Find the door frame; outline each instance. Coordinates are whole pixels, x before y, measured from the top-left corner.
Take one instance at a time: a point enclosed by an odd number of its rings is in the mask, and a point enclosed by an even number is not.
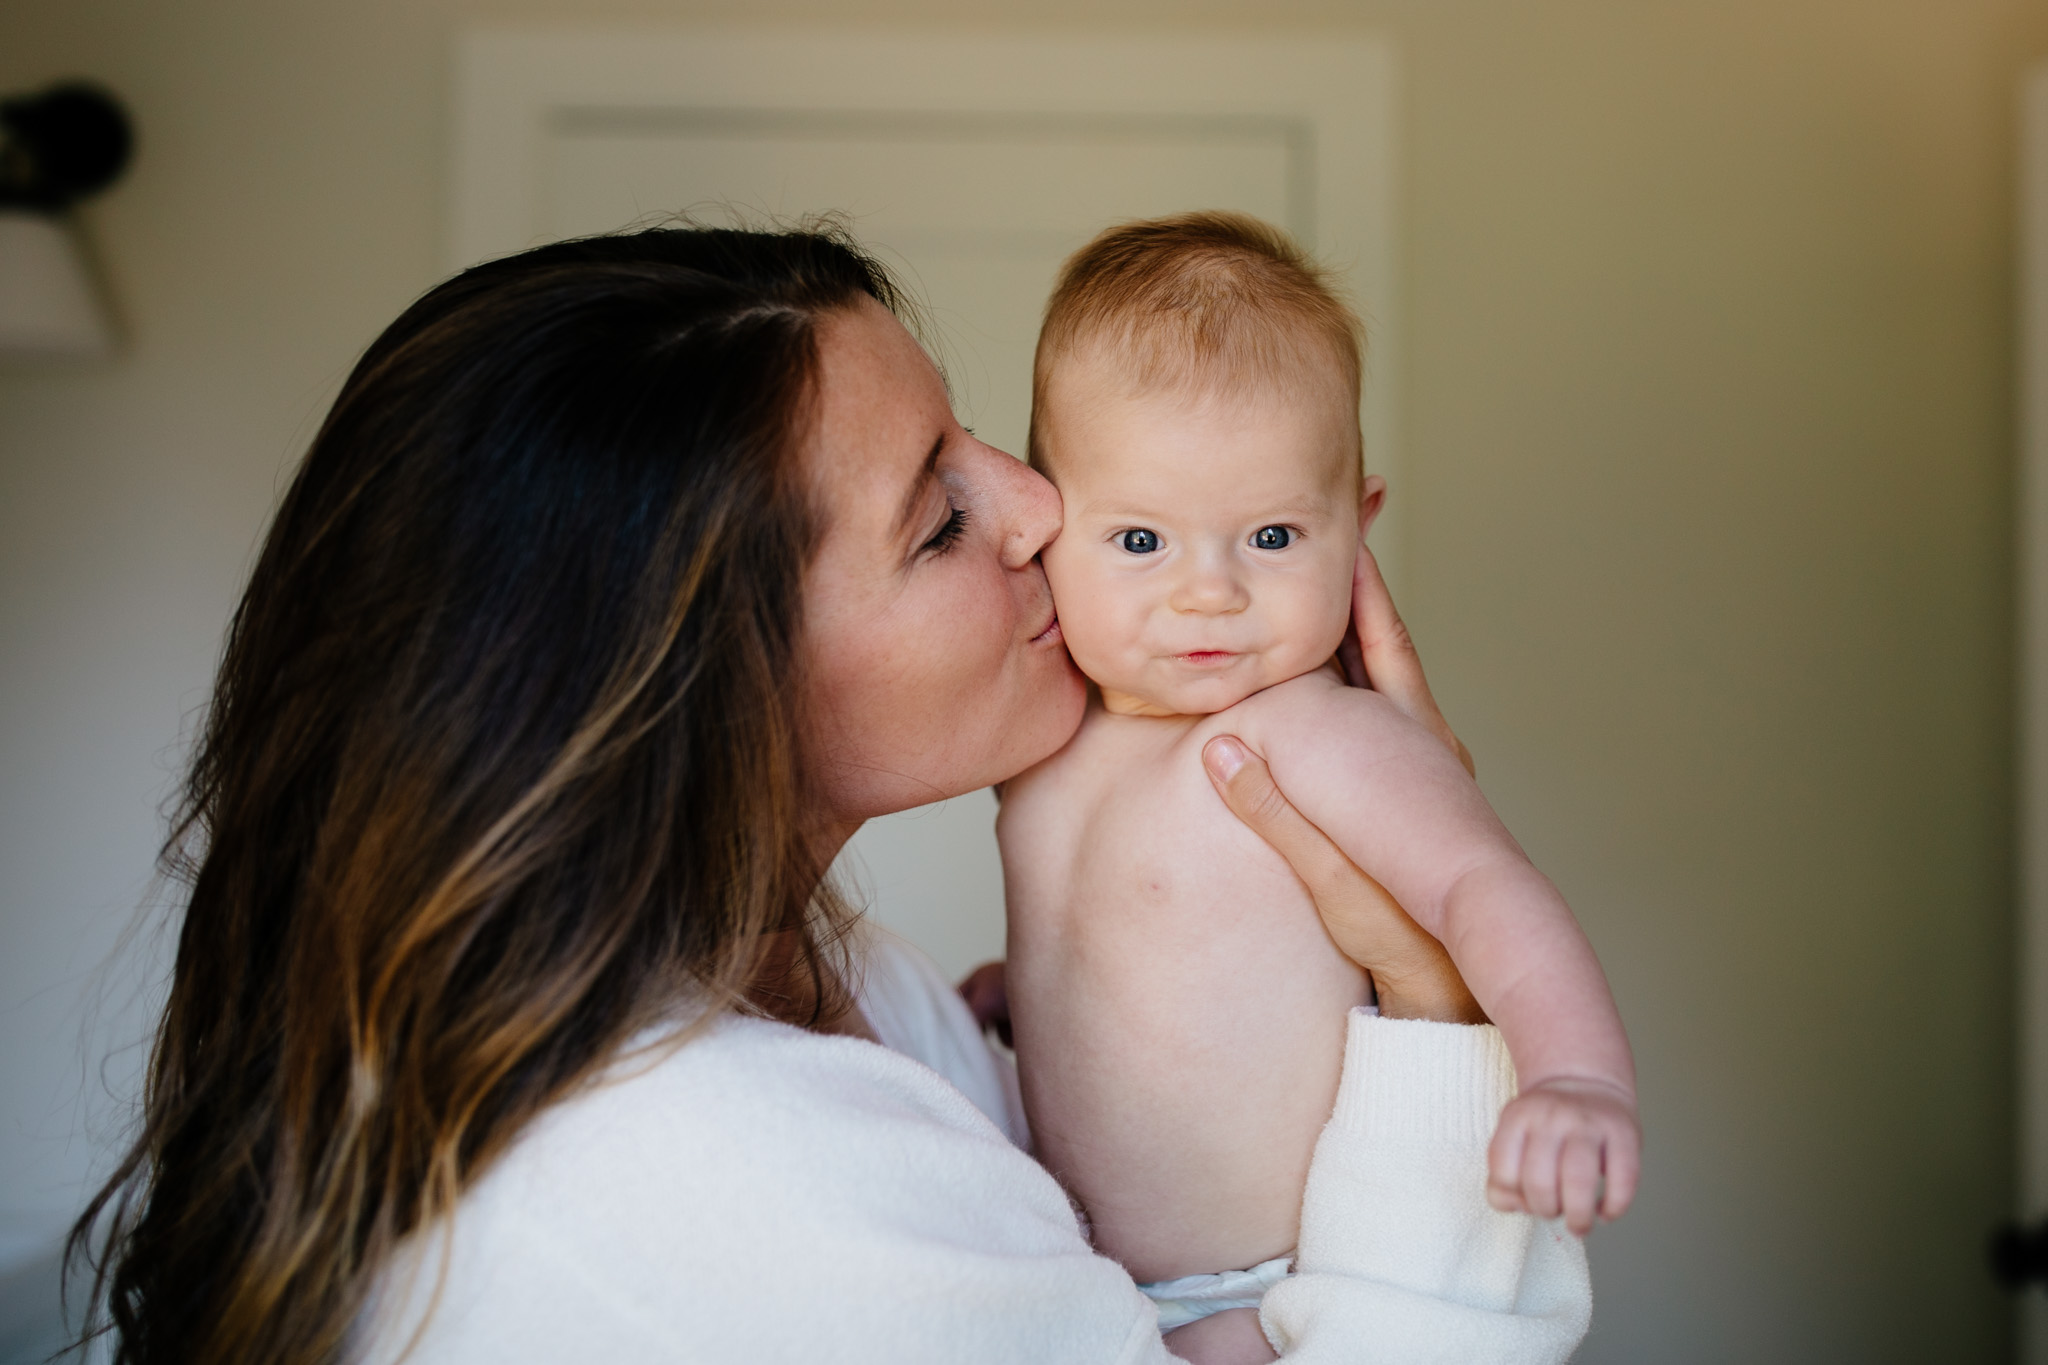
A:
[[[2029,1221],[2048,1214],[2048,65],[2033,70],[2023,86],[2020,108],[2018,212],[2017,421],[2017,606],[2018,715],[2017,834],[2019,913],[2017,926],[2018,1214]],[[2048,1365],[2048,1294],[2031,1288],[2021,1296],[2021,1360]]]

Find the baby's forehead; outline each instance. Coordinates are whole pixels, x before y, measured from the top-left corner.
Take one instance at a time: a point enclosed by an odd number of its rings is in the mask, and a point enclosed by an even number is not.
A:
[[[1357,407],[1340,375],[1308,372],[1285,378],[1271,375],[1209,376],[1164,381],[1134,376],[1112,364],[1089,364],[1079,356],[1042,384],[1034,417],[1035,453],[1057,481],[1061,473],[1151,477],[1223,469],[1266,490],[1291,485],[1317,501],[1354,493],[1362,472]],[[1191,479],[1190,494],[1206,481]]]
[[[1267,333],[1264,346],[1242,337],[1232,346],[1197,351],[1145,330],[1105,330],[1040,357],[1039,398],[1043,406],[1077,398],[1175,396],[1192,405],[1238,405],[1268,401],[1306,402],[1348,410],[1355,416],[1359,391],[1350,365],[1324,339],[1304,328]]]

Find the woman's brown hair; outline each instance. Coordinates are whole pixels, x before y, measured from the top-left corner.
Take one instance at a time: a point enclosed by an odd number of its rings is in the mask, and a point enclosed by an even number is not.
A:
[[[72,1233],[73,1264],[93,1264],[93,1329],[113,1332],[119,1363],[332,1361],[399,1239],[450,1211],[461,1191],[542,1109],[598,1074],[637,1033],[689,1009],[745,1003],[773,942],[814,963],[834,912],[819,908],[796,711],[802,573],[817,530],[798,468],[820,318],[869,298],[897,306],[887,275],[838,233],[669,229],[552,245],[472,269],[428,293],[382,334],[354,369],[285,496],[236,613],[166,859],[190,884],[168,1005],[155,1040],[139,1139]]]

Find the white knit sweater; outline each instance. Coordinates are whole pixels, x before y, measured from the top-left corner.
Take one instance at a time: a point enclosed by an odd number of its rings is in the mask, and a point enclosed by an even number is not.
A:
[[[900,942],[878,937],[868,956],[862,1008],[887,1047],[749,1018],[728,1017],[682,1047],[621,1065],[611,1081],[548,1110],[464,1197],[451,1224],[415,1241],[386,1277],[349,1354],[366,1365],[538,1365],[542,1362],[755,1362],[968,1365],[1168,1361],[1151,1305],[1117,1264],[1091,1253],[1062,1190],[1013,1140],[1025,1132],[1013,1080],[934,966]],[[1492,1212],[1482,1197],[1485,1145],[1514,1077],[1494,1029],[1382,1020],[1354,1014],[1340,1095],[1310,1171],[1296,1274],[1266,1296],[1263,1322],[1289,1362],[1554,1362],[1567,1358],[1589,1321],[1590,1292],[1581,1244],[1557,1227]]]

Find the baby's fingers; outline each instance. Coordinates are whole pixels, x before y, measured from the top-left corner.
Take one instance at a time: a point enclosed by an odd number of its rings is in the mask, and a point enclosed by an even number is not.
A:
[[[1559,1163],[1560,1194],[1563,1214],[1568,1227],[1577,1236],[1584,1237],[1591,1231],[1601,1191],[1602,1145],[1598,1137],[1588,1133],[1575,1133],[1566,1139],[1562,1147]]]
[[[1505,1213],[1526,1212],[1522,1197],[1521,1184],[1522,1155],[1528,1128],[1512,1104],[1502,1113],[1489,1149],[1487,1192],[1488,1203],[1496,1210]]]
[[[1600,1208],[1601,1217],[1609,1222],[1620,1218],[1630,1206],[1637,1190],[1641,1166],[1640,1142],[1634,1132],[1628,1132],[1609,1142],[1605,1166],[1605,1191]]]
[[[1524,1143],[1521,1167],[1521,1185],[1523,1202],[1528,1212],[1537,1218],[1546,1219],[1557,1217],[1562,1211],[1560,1185],[1561,1134],[1550,1124],[1533,1125]]]

